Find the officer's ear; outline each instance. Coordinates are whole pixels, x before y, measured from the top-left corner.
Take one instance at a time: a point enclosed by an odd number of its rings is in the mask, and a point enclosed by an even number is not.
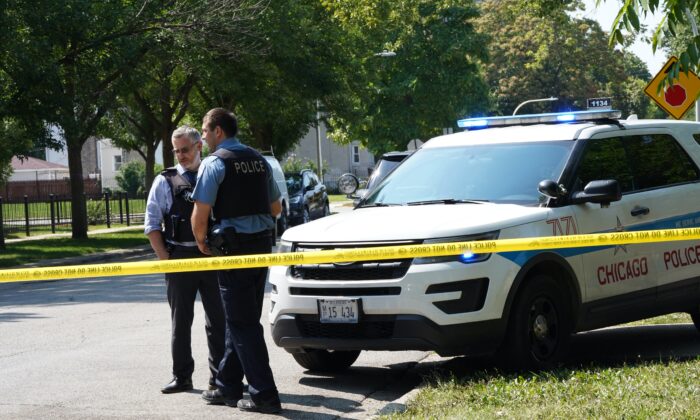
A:
[[[217,139],[226,137],[225,134],[220,126],[217,125],[214,129],[214,132],[215,136]]]

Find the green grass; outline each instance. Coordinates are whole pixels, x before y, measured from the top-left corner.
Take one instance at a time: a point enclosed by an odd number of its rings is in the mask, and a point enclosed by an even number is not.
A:
[[[499,418],[533,419],[576,419],[599,418],[611,419],[630,418],[696,418],[700,410],[700,360],[696,360],[669,362],[648,362],[635,365],[616,367],[586,367],[578,369],[565,369],[537,374],[503,374],[496,371],[480,370],[461,378],[432,379],[427,387],[421,391],[405,413],[390,418],[472,419]]]
[[[570,418],[577,419],[600,418],[608,419],[631,418],[697,418],[700,411],[700,357],[689,360],[665,360],[650,361],[614,366],[602,364],[560,369],[550,372],[521,374],[504,372],[492,367],[475,367],[458,370],[458,377],[454,372],[437,374],[425,380],[424,387],[409,404],[405,412],[382,417],[394,419],[490,419],[494,418],[519,419],[549,419]],[[692,323],[690,315],[678,313],[627,324],[625,326]]]
[[[340,194],[335,194],[331,195],[328,195],[329,200],[331,203],[338,202],[343,202],[345,201],[349,202],[353,201],[345,196],[346,195]]]
[[[0,268],[20,267],[25,264],[42,260],[77,256],[117,249],[123,249],[148,244],[148,240],[141,230],[135,230],[95,235],[83,240],[76,240],[69,238],[55,238],[33,241],[29,241],[6,244],[6,250],[0,250]]]
[[[2,203],[3,217],[6,220],[25,220],[25,208],[23,203]],[[28,207],[29,218],[33,219],[37,218],[50,219],[50,210],[49,201],[44,202],[29,202]],[[144,198],[129,198],[129,213],[144,213],[146,204]],[[61,206],[60,210],[60,214],[63,219],[70,217],[72,207],[70,201],[62,201],[56,203]],[[110,201],[110,210],[112,214],[119,214],[119,203],[115,198]],[[122,211],[126,213],[125,203],[122,199]],[[89,202],[98,200],[88,200]]]

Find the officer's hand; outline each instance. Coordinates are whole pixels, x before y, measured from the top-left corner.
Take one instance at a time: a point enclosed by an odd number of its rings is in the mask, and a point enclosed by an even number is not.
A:
[[[197,245],[201,253],[205,254],[206,255],[211,255],[211,252],[206,244],[198,242]]]

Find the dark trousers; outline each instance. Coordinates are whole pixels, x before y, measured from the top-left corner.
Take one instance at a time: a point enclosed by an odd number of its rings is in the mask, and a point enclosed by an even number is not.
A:
[[[169,273],[165,275],[166,280],[168,301],[170,305],[172,326],[171,346],[173,363],[173,375],[179,378],[190,378],[194,370],[194,363],[191,350],[191,330],[194,314],[194,306],[197,294],[199,292],[205,313],[205,328],[209,352],[210,383],[214,384],[220,362],[224,354],[225,318],[215,271],[198,272]],[[170,254],[170,259],[178,259],[204,257],[196,247],[192,248],[177,247]]]
[[[226,318],[226,350],[220,365],[216,383],[223,393],[230,396],[240,396],[242,392],[242,383],[244,376],[247,380],[250,394],[253,401],[279,397],[270,366],[268,353],[260,320],[262,311],[265,286],[268,269],[264,268],[227,270],[218,272],[219,285]],[[271,253],[270,237],[263,238],[241,242],[241,250],[236,255]]]

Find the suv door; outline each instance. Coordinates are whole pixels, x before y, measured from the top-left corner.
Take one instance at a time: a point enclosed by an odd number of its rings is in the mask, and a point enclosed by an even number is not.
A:
[[[622,192],[622,197],[620,201],[610,203],[607,207],[592,203],[579,204],[572,207],[580,233],[619,232],[645,229],[658,213],[646,212],[640,209],[652,207],[650,193],[635,191],[633,169],[625,149],[625,142],[618,132],[615,137],[587,139],[575,174],[572,192],[582,191],[586,184],[593,180],[616,179],[620,185]],[[643,293],[637,297],[649,304],[653,303],[656,283],[653,263],[650,259],[650,245],[621,245],[615,246],[584,248],[580,250],[584,271],[584,280],[587,298],[592,301],[613,297],[617,297],[637,291],[648,290],[648,294]],[[599,310],[591,310],[590,317],[603,316],[605,305]]]
[[[641,207],[648,208],[649,218],[653,223],[643,227],[647,229],[670,229],[700,226],[700,215],[698,207],[700,200],[700,171],[689,155],[674,136],[668,133],[655,133],[646,133],[631,137],[627,143],[627,150],[635,170],[635,188],[643,192],[638,193],[648,197],[647,203],[640,203]],[[698,294],[697,286],[689,284],[686,291],[682,285],[674,284],[687,279],[700,277],[700,243],[696,241],[684,241],[680,242],[664,242],[649,244],[650,253],[658,270],[659,300],[670,303],[684,297]]]

